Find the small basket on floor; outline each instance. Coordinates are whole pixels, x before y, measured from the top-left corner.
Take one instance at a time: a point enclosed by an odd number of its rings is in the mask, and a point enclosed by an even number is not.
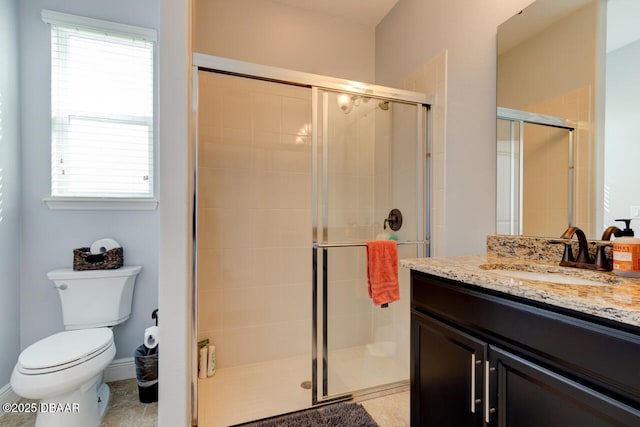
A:
[[[123,260],[123,248],[121,247],[111,249],[99,254],[92,254],[89,247],[83,247],[81,248],[74,249],[73,270],[80,271],[85,270],[116,269],[122,267],[124,263]]]

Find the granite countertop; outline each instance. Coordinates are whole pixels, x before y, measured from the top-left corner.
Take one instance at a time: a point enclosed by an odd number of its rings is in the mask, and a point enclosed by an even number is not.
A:
[[[610,272],[598,272],[573,268],[559,267],[557,263],[502,256],[497,256],[492,253],[479,256],[447,257],[405,259],[400,261],[400,265],[410,269],[523,298],[611,320],[640,328],[640,279],[633,279],[618,276]],[[605,283],[597,286],[589,285],[562,284],[522,278],[515,278],[500,274],[495,271],[496,267],[502,270],[527,270],[535,272],[553,272],[576,278],[576,280],[598,278]]]

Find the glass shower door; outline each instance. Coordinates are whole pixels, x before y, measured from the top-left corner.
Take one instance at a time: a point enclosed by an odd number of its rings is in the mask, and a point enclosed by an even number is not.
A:
[[[397,239],[399,259],[426,255],[426,208],[426,107],[419,104],[396,102],[372,96],[342,93],[315,89],[313,96],[314,116],[313,171],[313,214],[314,348],[313,391],[314,403],[408,385],[409,372],[409,274],[400,267],[400,299],[384,308],[374,305],[368,294],[366,251],[366,242],[378,238]],[[402,226],[395,232],[387,224],[393,208],[402,214]]]
[[[577,150],[575,132],[577,124],[567,119],[498,107],[497,132],[497,215],[496,229],[499,234],[545,236],[556,235],[575,222],[574,207],[579,193],[575,181],[575,151]]]

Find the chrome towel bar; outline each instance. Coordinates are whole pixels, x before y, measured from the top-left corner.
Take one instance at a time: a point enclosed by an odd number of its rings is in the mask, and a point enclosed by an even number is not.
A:
[[[347,247],[355,247],[366,246],[368,242],[348,242],[320,243],[314,242],[312,246],[315,248],[324,248]],[[429,241],[425,240],[423,241],[411,241],[397,242],[398,245],[424,245],[429,243]]]

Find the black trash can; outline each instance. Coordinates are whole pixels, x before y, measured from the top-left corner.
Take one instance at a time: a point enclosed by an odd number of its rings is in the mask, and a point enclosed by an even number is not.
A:
[[[140,402],[145,403],[152,403],[158,401],[158,346],[150,349],[144,345],[140,345],[135,352],[136,377],[138,385],[139,397]]]

